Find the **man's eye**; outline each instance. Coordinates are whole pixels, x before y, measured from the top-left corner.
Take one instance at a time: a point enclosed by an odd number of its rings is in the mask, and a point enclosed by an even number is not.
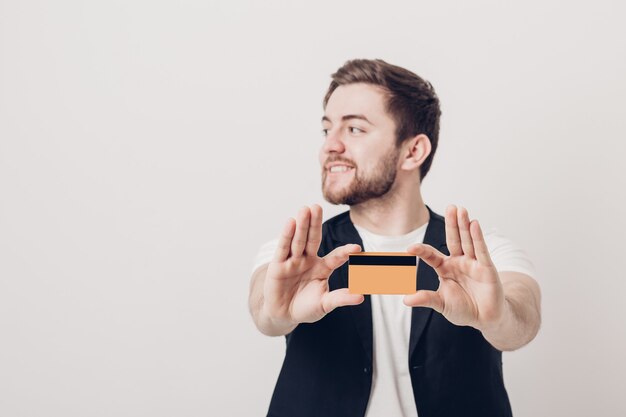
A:
[[[321,132],[324,137],[327,136],[328,132],[328,129],[322,129]]]
[[[356,127],[349,127],[350,134],[351,133],[364,133],[364,131]]]

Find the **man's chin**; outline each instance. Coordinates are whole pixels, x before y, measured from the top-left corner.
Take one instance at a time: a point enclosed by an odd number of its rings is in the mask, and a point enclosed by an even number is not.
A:
[[[324,191],[323,194],[324,199],[328,202],[335,205],[339,205],[348,204],[348,202],[351,198],[352,193],[346,192],[338,192],[334,190],[335,192]]]
[[[329,203],[333,205],[339,205],[343,204],[343,203],[333,199],[326,196],[324,196],[324,199]]]
[[[346,196],[346,195],[342,193],[342,194],[334,192],[329,192],[325,190],[323,192],[323,196],[326,201],[334,205],[338,205],[345,204]]]
[[[324,177],[324,182],[322,185],[322,190],[325,200],[332,204],[337,205],[348,204],[352,201],[358,186],[354,178],[347,179],[347,178],[342,181],[330,181]]]

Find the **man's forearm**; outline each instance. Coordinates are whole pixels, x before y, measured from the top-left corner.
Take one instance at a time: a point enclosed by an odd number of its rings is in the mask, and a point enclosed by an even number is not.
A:
[[[285,323],[274,320],[268,315],[264,309],[264,300],[263,293],[265,277],[267,269],[266,265],[256,270],[251,280],[249,300],[249,310],[255,324],[261,333],[270,336],[281,336],[290,333],[298,325],[291,323]]]
[[[515,350],[529,343],[537,335],[541,320],[540,291],[536,282],[528,276],[522,273],[505,271],[500,273],[505,299],[505,309],[501,320],[489,328],[481,329],[484,337],[496,348],[503,351]]]

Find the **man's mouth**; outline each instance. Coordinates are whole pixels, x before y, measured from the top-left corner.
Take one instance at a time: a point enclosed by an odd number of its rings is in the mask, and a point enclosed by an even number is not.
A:
[[[329,173],[344,173],[354,169],[353,167],[344,165],[334,165],[336,166],[332,166],[328,169]]]

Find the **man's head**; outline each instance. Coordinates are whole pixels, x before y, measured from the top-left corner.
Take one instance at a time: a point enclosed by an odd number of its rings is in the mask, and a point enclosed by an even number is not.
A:
[[[439,102],[432,85],[408,70],[387,63],[381,60],[359,60],[349,61],[332,75],[332,80],[323,102],[325,114],[322,120],[323,129],[326,139],[320,153],[324,197],[331,203],[352,205],[385,195],[392,187],[399,169],[406,171],[414,170],[421,181],[429,170],[437,146],[440,114]],[[416,153],[412,161],[404,160],[404,151]],[[419,150],[423,151],[420,158]]]

